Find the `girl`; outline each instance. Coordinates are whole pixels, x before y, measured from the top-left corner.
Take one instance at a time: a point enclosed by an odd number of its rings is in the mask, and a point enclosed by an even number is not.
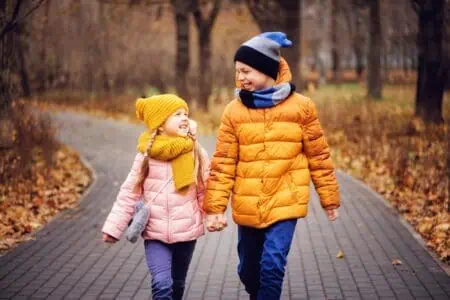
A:
[[[103,240],[108,243],[117,242],[133,216],[136,204],[142,195],[145,201],[150,201],[150,215],[146,228],[143,233],[146,260],[151,277],[151,284],[153,299],[182,299],[188,269],[197,239],[204,234],[202,205],[209,162],[206,152],[195,140],[196,123],[188,119],[188,107],[186,102],[175,95],[166,94],[136,100],[136,113],[139,120],[144,121],[148,129],[138,139],[137,154],[130,172],[120,189],[117,198],[103,227]]]
[[[338,216],[337,209],[340,205],[339,192],[329,149],[319,122],[314,104],[311,100],[295,92],[295,87],[291,82],[291,73],[285,60],[280,57],[280,48],[293,45],[282,32],[268,32],[254,37],[242,45],[235,54],[235,62],[237,89],[237,98],[228,104],[223,114],[211,167],[204,204],[204,209],[207,214],[206,225],[209,231],[220,231],[227,225],[224,216],[230,194],[232,191],[232,213],[234,221],[238,224],[238,250],[239,260],[238,273],[251,299],[280,299],[285,267],[297,220],[307,215],[310,179],[312,179],[321,201],[330,221],[334,221]]]

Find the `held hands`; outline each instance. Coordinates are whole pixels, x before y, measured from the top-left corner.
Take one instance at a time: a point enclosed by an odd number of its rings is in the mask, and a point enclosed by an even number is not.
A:
[[[105,233],[103,233],[103,241],[106,243],[116,243],[118,240],[115,238]]]
[[[206,216],[206,227],[209,232],[221,231],[228,226],[226,216],[223,214],[212,214]]]
[[[337,209],[328,209],[330,210],[326,210],[326,211],[327,216],[330,222],[334,221],[338,218],[339,214]]]

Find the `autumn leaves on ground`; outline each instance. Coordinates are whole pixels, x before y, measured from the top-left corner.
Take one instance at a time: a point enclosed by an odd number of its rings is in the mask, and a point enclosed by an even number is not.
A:
[[[383,100],[375,102],[365,97],[365,88],[355,84],[337,86],[327,86],[305,93],[316,102],[329,144],[333,147],[333,158],[337,167],[362,180],[383,196],[424,238],[427,246],[438,254],[444,262],[450,263],[450,239],[448,235],[450,227],[448,176],[448,146],[450,107],[450,94],[446,94],[444,102],[444,116],[447,121],[441,125],[427,126],[413,117],[414,105],[414,88],[410,86],[390,86],[385,88]],[[0,159],[1,173],[18,176],[6,176],[0,187],[0,236],[0,249],[5,251],[18,242],[28,238],[28,233],[40,228],[60,210],[77,205],[77,199],[90,183],[91,176],[74,151],[58,144],[47,132],[52,132],[51,124],[30,115],[21,119],[19,128],[40,133],[33,140],[23,142]],[[27,101],[42,109],[82,110],[97,117],[110,117],[135,122],[133,104],[135,99],[131,94],[118,97],[109,97],[107,102],[104,97],[92,98],[81,106],[79,100],[72,101],[68,98],[43,98],[18,101],[15,108],[18,114],[24,115],[20,102]],[[221,113],[228,100],[226,93],[218,93],[209,99],[214,102],[212,111],[207,115],[193,110],[193,117],[201,123],[202,134],[213,134],[219,123]],[[21,158],[27,162],[21,165],[20,149],[35,141],[31,157]]]
[[[53,126],[48,118],[34,114],[26,109],[20,102],[15,102],[11,111],[11,119],[0,127],[3,144],[0,149],[0,254],[4,253],[19,243],[33,238],[31,234],[40,229],[62,210],[76,206],[81,195],[91,182],[91,171],[82,164],[78,155],[74,150],[62,145],[55,140]]]
[[[420,233],[429,248],[436,252],[443,261],[450,263],[450,256],[449,159],[449,141],[450,93],[446,94],[444,100],[444,116],[446,123],[439,125],[426,125],[414,117],[414,98],[415,90],[411,87],[393,86],[384,88],[385,97],[382,101],[374,102],[364,98],[364,90],[356,87],[345,90],[344,86],[337,92],[332,88],[326,88],[310,96],[319,102],[320,117],[324,125],[329,143],[334,149],[333,158],[337,167],[362,180],[379,193]]]

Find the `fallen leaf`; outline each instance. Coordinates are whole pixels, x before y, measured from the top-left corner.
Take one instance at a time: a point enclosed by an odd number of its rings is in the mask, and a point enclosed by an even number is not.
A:
[[[336,258],[340,259],[344,258],[344,254],[342,250],[339,250],[339,251],[336,256]]]
[[[444,232],[448,232],[450,228],[450,223],[442,223],[444,224],[440,224],[435,227],[435,230],[438,231]]]
[[[424,223],[419,226],[418,231],[421,233],[426,233],[430,232],[433,227],[433,224],[431,223]]]
[[[39,197],[35,197],[32,201],[32,202],[35,206],[39,206],[43,204],[44,202],[44,200],[43,199]]]
[[[23,232],[26,233],[31,233],[33,229],[33,228],[30,224],[26,224],[26,226],[24,223],[23,228]]]
[[[37,222],[31,222],[30,224],[33,229],[37,229],[41,227],[41,224]]]

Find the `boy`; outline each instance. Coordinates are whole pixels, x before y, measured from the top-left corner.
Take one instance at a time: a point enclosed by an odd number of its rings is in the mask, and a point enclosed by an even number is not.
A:
[[[338,215],[337,209],[340,205],[339,191],[328,146],[319,122],[313,101],[295,92],[295,87],[291,82],[291,73],[285,60],[280,57],[280,47],[291,47],[292,43],[282,32],[267,32],[254,37],[240,46],[235,55],[235,62],[237,87],[237,98],[228,104],[223,114],[211,167],[204,204],[204,209],[207,214],[206,224],[209,231],[221,231],[226,225],[225,213],[230,193],[232,193],[232,213],[234,221],[238,224],[238,250],[239,260],[238,273],[251,299],[280,299],[287,257],[291,244],[297,220],[307,215],[309,196],[309,184],[311,178],[330,221],[334,221]]]

